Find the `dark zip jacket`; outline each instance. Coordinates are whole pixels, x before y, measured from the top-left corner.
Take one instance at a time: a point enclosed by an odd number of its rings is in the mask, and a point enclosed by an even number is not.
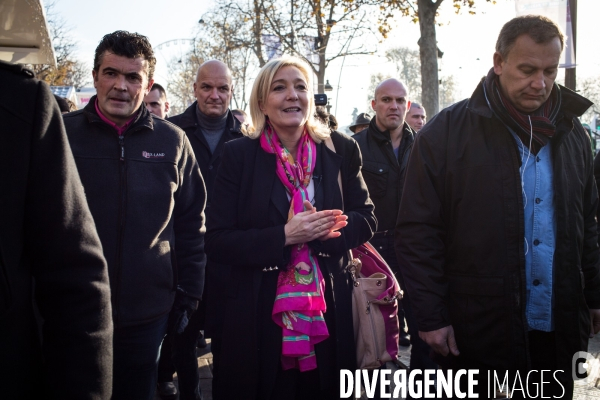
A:
[[[120,138],[113,128],[101,120],[95,111],[95,95],[85,108],[64,116],[67,132],[91,211],[95,221],[108,265],[115,326],[130,326],[154,321],[170,311],[177,286],[193,297],[200,299],[203,291],[205,259],[204,250],[204,209],[206,194],[204,183],[190,144],[183,131],[174,125],[151,114],[143,104],[136,119]]]
[[[243,135],[240,129],[240,122],[229,109],[227,112],[227,120],[225,130],[214,152],[212,153],[199,125],[196,116],[196,110],[198,106],[196,101],[181,114],[169,118],[168,121],[176,125],[185,131],[192,146],[197,161],[204,179],[207,191],[207,197],[206,212],[209,212],[214,183],[218,168],[221,161],[221,156],[224,143],[234,139],[241,138]]]
[[[389,131],[381,132],[376,125],[376,116],[370,122],[369,127],[354,135],[353,137],[359,145],[363,161],[362,173],[369,191],[369,195],[375,206],[375,213],[378,223],[378,231],[394,230],[403,189],[408,160],[414,140],[414,133],[405,121],[403,128],[403,135],[398,157],[394,153]]]
[[[408,194],[402,198],[396,232],[396,248],[420,331],[432,331],[449,325],[453,326],[461,359],[469,363],[481,363],[495,369],[530,369],[526,314],[526,291],[523,198],[519,171],[521,158],[514,137],[489,108],[481,83],[471,97],[440,112],[417,135],[408,166],[404,190]],[[599,258],[595,216],[598,198],[594,177],[590,140],[577,118],[592,104],[588,100],[561,86],[562,104],[556,124],[556,133],[551,141],[554,176],[554,198],[557,233],[554,260],[554,317],[558,368],[569,373],[574,352],[587,349],[590,322],[588,308],[600,308],[600,291]]]

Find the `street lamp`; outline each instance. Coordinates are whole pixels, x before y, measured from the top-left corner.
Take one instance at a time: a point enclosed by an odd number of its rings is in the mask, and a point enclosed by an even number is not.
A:
[[[324,91],[328,92],[333,90],[333,88],[331,84],[330,84],[328,80],[327,80],[325,85],[324,86]]]

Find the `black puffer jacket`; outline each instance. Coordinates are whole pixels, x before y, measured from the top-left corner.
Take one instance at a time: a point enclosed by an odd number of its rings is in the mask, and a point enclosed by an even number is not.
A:
[[[205,255],[203,251],[205,187],[190,144],[184,132],[174,125],[150,114],[143,104],[137,118],[120,139],[114,129],[100,119],[95,111],[95,95],[86,108],[64,116],[67,132],[91,211],[94,218],[107,260],[112,294],[114,325],[128,326],[152,321],[168,313],[172,307],[176,286],[180,287],[193,297],[201,298],[204,282]]]
[[[519,172],[520,156],[513,136],[491,112],[480,84],[470,98],[442,111],[418,133],[409,162],[396,233],[396,250],[404,268],[404,274],[420,330],[431,331],[452,324],[461,356],[497,368],[529,368],[527,330],[525,313],[526,295],[523,198]],[[555,136],[551,142],[554,174],[554,200],[557,231],[554,267],[555,328],[559,368],[570,371],[573,353],[586,349],[590,324],[588,308],[600,308],[600,276],[595,214],[598,201],[589,138],[577,118],[591,105],[589,101],[561,86],[562,102]]]

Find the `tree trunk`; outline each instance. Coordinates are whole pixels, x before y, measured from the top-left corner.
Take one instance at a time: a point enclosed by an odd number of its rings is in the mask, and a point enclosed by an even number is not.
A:
[[[317,89],[317,93],[325,93],[324,87],[325,81],[326,64],[325,53],[325,49],[322,49],[322,51],[319,51],[320,55],[318,67],[319,69],[317,76],[317,81],[318,85]]]
[[[577,31],[577,0],[569,0],[570,15],[572,28],[572,37],[574,54],[576,58],[576,53],[577,45],[576,47]],[[565,86],[573,91],[577,90],[576,86],[576,67],[565,69]]]
[[[429,116],[433,116],[439,112],[439,84],[438,69],[437,46],[435,22],[435,18],[437,9],[443,0],[437,0],[437,3],[430,0],[418,0],[418,10],[420,30],[421,36],[418,43],[420,48],[422,101],[424,108]]]
[[[261,68],[267,63],[263,56],[262,41],[263,26],[262,21],[262,8],[263,6],[262,1],[254,0],[253,7],[253,29],[254,43],[253,50],[257,58],[259,63],[259,67]]]

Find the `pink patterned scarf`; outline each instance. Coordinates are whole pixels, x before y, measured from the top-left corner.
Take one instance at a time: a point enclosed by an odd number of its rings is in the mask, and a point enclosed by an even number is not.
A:
[[[279,272],[276,296],[271,318],[283,329],[282,358],[282,369],[298,368],[301,372],[317,368],[314,345],[326,339],[329,335],[323,315],[327,310],[324,296],[325,282],[318,265],[318,261],[307,243],[293,245],[290,262],[286,269]],[[316,160],[316,144],[305,129],[300,140],[295,162],[289,152],[283,147],[277,134],[268,122],[260,138],[262,150],[277,155],[276,173],[291,198],[288,221],[296,214],[304,211],[303,200],[309,200],[307,190],[313,174]]]

